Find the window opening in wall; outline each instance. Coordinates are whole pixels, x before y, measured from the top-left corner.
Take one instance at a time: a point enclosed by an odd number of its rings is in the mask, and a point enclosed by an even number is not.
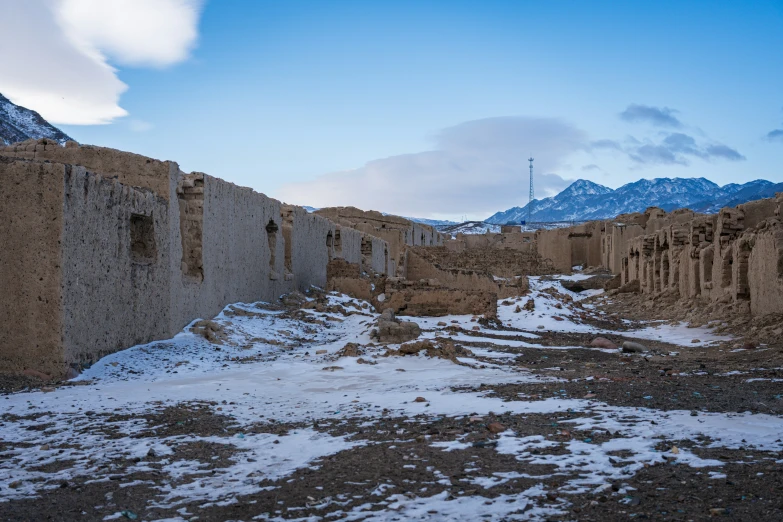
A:
[[[157,258],[157,252],[155,240],[154,221],[152,216],[136,214],[131,214],[130,221],[131,251],[131,258],[133,262],[141,264],[150,264],[155,262]]]
[[[203,175],[194,173],[180,180],[177,191],[180,216],[180,230],[182,253],[181,268],[184,276],[198,282],[203,281],[203,220],[204,198],[204,182]]]
[[[274,221],[273,219],[270,219],[268,223],[265,228],[266,228],[269,249],[270,251],[270,262],[269,260],[270,276],[274,272],[276,264],[276,256],[277,238],[276,236],[279,229],[278,225]]]
[[[750,299],[750,293],[749,278],[748,276],[750,249],[749,245],[743,241],[739,246],[739,250],[737,262],[738,266],[737,297],[744,299]]]
[[[667,288],[669,284],[670,270],[669,256],[665,252],[662,257],[662,288]]]
[[[701,256],[702,256],[703,276],[704,283],[711,283],[712,281],[713,262],[714,258],[714,253],[712,249],[706,249],[702,251]]]
[[[340,255],[342,254],[342,250],[341,231],[338,229],[335,230],[334,241],[334,249],[336,254]]]
[[[423,232],[421,235],[421,245],[425,245],[425,236]]]
[[[732,277],[733,255],[730,249],[724,256],[722,260],[721,275],[721,287],[726,288],[731,285]]]
[[[333,252],[334,244],[333,235],[331,231],[329,231],[326,238],[326,245],[329,258],[330,260],[333,256]]]

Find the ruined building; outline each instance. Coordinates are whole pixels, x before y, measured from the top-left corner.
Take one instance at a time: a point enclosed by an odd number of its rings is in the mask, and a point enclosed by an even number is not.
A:
[[[347,219],[330,220],[328,208],[320,216],[202,173],[183,173],[175,162],[155,160],[131,153],[70,142],[63,146],[48,140],[29,141],[0,148],[0,289],[0,372],[15,373],[30,369],[56,376],[115,351],[152,340],[170,338],[195,318],[211,318],[230,302],[272,301],[282,294],[315,286],[326,288],[329,263],[335,259],[356,267],[358,274],[405,275],[400,251],[405,244],[440,244],[441,238],[432,228],[391,217],[359,225]]]
[[[344,292],[371,302],[379,312],[389,309],[402,315],[480,314],[492,319],[499,299],[526,294],[529,275],[568,273],[576,266],[604,266],[617,275],[614,286],[651,296],[670,295],[696,302],[733,304],[756,316],[783,314],[783,195],[724,209],[717,215],[700,215],[684,209],[668,213],[656,208],[572,227],[526,233],[510,226],[499,233],[445,239],[431,227],[397,217],[348,207],[322,209],[313,214],[203,173],[183,173],[176,163],[100,147],[32,140],[0,148],[0,317],[0,372],[17,373],[30,370],[60,377],[107,354],[135,345],[171,337],[196,318],[211,318],[232,302],[274,301],[283,294],[317,287]]]

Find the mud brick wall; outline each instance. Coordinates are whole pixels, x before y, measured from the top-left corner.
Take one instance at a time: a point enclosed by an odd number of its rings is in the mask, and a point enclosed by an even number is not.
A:
[[[102,147],[86,145],[79,145],[75,142],[68,142],[65,147],[51,140],[31,140],[6,146],[0,146],[0,156],[83,166],[91,171],[100,173],[107,178],[114,178],[125,185],[149,189],[165,199],[170,199],[169,179],[176,174],[178,168],[174,162],[157,160],[128,152]]]
[[[104,355],[137,344],[170,337],[172,333],[169,327],[169,256],[171,236],[168,215],[169,201],[150,191],[127,186],[112,178],[105,178],[80,166],[72,166],[64,179],[62,262],[63,307],[63,346],[66,363],[73,364],[95,361]]]
[[[383,302],[375,304],[377,308],[391,308],[399,315],[426,316],[463,315],[483,315],[494,318],[497,314],[497,303],[498,297],[497,293],[474,290],[465,290],[448,288],[427,282],[406,281],[400,278],[389,278],[386,282]]]
[[[757,200],[731,208],[724,208],[716,215],[700,215],[684,208],[665,215],[660,209],[651,208],[645,213],[648,217],[643,234],[631,239],[623,250],[619,271],[623,283],[639,280],[641,292],[653,295],[663,292],[670,292],[684,299],[699,298],[702,302],[748,303],[752,315],[783,314],[783,226],[780,215],[783,193],[773,198]],[[622,244],[608,225],[602,243],[604,262],[616,256],[616,249]],[[616,261],[609,263],[613,272],[617,273]]]
[[[29,368],[49,374],[62,372],[65,362],[64,355],[60,349],[62,334],[62,252],[59,247],[63,233],[63,214],[64,186],[67,170],[66,165],[37,163],[0,158],[0,236],[2,243],[0,250],[0,368],[7,373],[19,373]]]

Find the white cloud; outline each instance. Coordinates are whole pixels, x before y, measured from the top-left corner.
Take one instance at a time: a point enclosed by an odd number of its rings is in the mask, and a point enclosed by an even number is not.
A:
[[[540,198],[556,194],[570,183],[552,172],[560,168],[569,155],[586,147],[587,139],[583,132],[557,119],[517,117],[499,117],[466,122],[443,130],[437,136],[434,150],[390,157],[369,162],[361,168],[323,175],[313,181],[289,184],[282,187],[278,195],[288,202],[318,206],[350,205],[419,217],[469,214],[483,218],[499,210],[527,203],[528,184],[528,154],[536,155],[536,196]]]
[[[0,53],[4,58],[4,71],[0,78],[0,91],[15,103],[37,111],[51,123],[80,124],[104,124],[128,113],[119,105],[119,97],[128,87],[117,78],[116,71],[109,63],[109,58],[123,65],[163,67],[185,59],[195,43],[197,36],[197,26],[201,0],[26,0],[3,2],[3,16],[0,20]]]

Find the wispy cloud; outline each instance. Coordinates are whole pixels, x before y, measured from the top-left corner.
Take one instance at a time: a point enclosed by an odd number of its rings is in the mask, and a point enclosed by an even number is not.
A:
[[[783,129],[775,129],[766,134],[766,139],[769,141],[778,141],[783,142]]]
[[[586,148],[588,139],[582,131],[561,120],[544,118],[499,117],[470,121],[444,129],[436,135],[434,150],[390,157],[369,162],[358,169],[327,174],[308,182],[289,184],[282,188],[279,195],[283,200],[319,206],[352,205],[408,215],[459,215],[467,212],[478,215],[495,213],[498,209],[527,203],[528,153],[535,152],[536,194],[538,198],[556,194],[571,183],[552,172],[559,168],[570,154]]]
[[[4,54],[4,71],[0,78],[0,91],[14,102],[37,111],[50,122],[63,124],[103,124],[128,114],[119,104],[119,97],[127,88],[109,62],[123,65],[165,67],[186,59],[195,44],[198,35],[197,26],[202,4],[200,0],[30,0],[10,2],[3,6],[3,20],[7,21],[0,32],[0,48],[15,50]]]
[[[690,158],[699,158],[705,160],[718,160],[739,161],[746,160],[745,156],[729,146],[713,142],[706,142],[700,143],[692,136],[682,133],[669,133],[663,135],[662,139],[641,141],[635,139],[630,141],[622,149],[634,162],[642,164],[683,165],[690,165]]]
[[[674,114],[679,111],[666,107],[661,108],[637,104],[631,104],[620,114],[620,118],[626,121],[635,123],[639,122],[644,123],[649,123],[656,126],[676,128],[682,127],[682,124]]]

